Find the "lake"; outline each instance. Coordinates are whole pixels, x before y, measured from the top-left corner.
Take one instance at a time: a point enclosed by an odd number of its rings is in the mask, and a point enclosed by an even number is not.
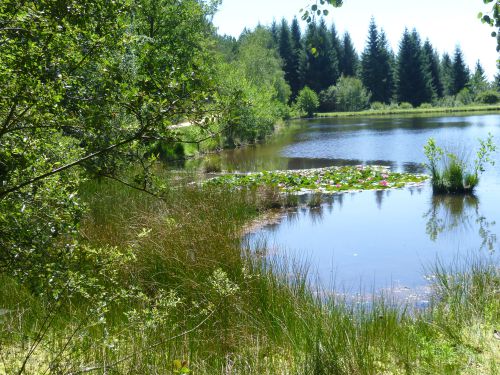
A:
[[[421,186],[395,190],[348,193],[331,196],[319,209],[300,208],[285,212],[277,223],[267,225],[248,235],[246,241],[254,248],[266,243],[269,257],[285,255],[296,261],[307,263],[311,272],[322,285],[351,292],[379,290],[389,288],[396,290],[416,290],[425,286],[432,275],[431,267],[439,262],[446,266],[469,259],[498,260],[500,211],[500,158],[497,152],[495,167],[488,167],[482,177],[475,196],[433,196],[429,182]],[[496,144],[500,144],[500,114],[429,117],[405,117],[322,119],[292,122],[290,127],[264,144],[224,152],[211,159],[224,169],[244,171],[283,169],[299,169],[340,165],[373,164],[386,165],[397,171],[425,172],[423,146],[431,136],[441,145],[472,161],[478,148],[478,138],[486,138],[489,132],[494,135]]]

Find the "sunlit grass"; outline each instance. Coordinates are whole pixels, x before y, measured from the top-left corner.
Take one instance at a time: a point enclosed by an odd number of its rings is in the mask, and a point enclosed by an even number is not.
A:
[[[401,109],[402,108],[372,109],[354,112],[332,112],[316,113],[315,117],[344,117],[367,116],[376,116],[397,115],[416,114],[414,115],[423,114],[432,114],[468,112],[496,112],[500,111],[500,105],[496,104],[494,105],[469,105],[453,107],[433,107]]]
[[[133,256],[116,263],[120,283],[126,288],[116,297],[108,290],[110,298],[102,314],[94,315],[94,307],[83,298],[69,299],[55,303],[49,297],[33,295],[14,280],[2,277],[0,285],[0,352],[0,373],[16,373],[41,332],[42,338],[27,362],[26,373],[69,373],[126,374],[173,373],[175,360],[184,361],[193,374],[396,374],[493,373],[498,366],[498,343],[492,334],[500,319],[500,276],[497,267],[470,259],[460,267],[448,268],[439,264],[429,272],[434,275],[436,295],[429,309],[420,310],[395,303],[388,295],[357,304],[310,285],[311,276],[304,265],[279,257],[272,260],[265,256],[265,249],[257,255],[245,249],[241,241],[241,227],[269,206],[266,196],[250,190],[233,191],[221,188],[184,187],[167,192],[163,201],[112,182],[91,182],[83,188],[82,193],[90,211],[81,225],[82,243],[97,248],[112,246],[109,251],[131,252]],[[45,333],[43,328],[48,317],[50,323]]]

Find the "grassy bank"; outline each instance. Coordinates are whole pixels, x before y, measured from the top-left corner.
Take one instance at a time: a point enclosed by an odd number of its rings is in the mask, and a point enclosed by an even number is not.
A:
[[[392,108],[372,110],[372,109],[354,112],[330,112],[316,113],[315,117],[345,117],[368,116],[377,116],[400,115],[438,114],[477,112],[496,112],[500,111],[500,104],[494,105],[475,105],[451,107],[441,107],[419,108],[399,109],[401,108],[391,109]]]
[[[80,228],[80,244],[88,249],[78,259],[78,268],[85,276],[80,285],[81,289],[56,298],[47,293],[35,294],[13,279],[3,275],[0,284],[0,373],[11,374],[21,373],[38,374],[169,374],[189,371],[193,374],[444,374],[452,373],[494,374],[498,366],[499,341],[492,335],[500,320],[500,276],[497,268],[471,260],[461,267],[450,269],[440,267],[434,270],[436,297],[427,310],[413,311],[392,306],[389,299],[373,300],[369,307],[365,304],[350,304],[328,297],[308,285],[304,267],[269,262],[241,250],[240,229],[270,205],[267,194],[259,194],[254,190],[231,190],[218,187],[184,187],[167,192],[162,201],[140,192],[129,190],[117,183],[87,183],[82,192],[89,210]]]

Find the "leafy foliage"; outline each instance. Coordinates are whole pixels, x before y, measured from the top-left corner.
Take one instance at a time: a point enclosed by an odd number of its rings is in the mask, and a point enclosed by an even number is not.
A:
[[[300,91],[296,101],[296,105],[300,111],[306,113],[308,117],[312,117],[314,115],[314,111],[319,107],[319,99],[316,93],[307,86]]]
[[[0,255],[0,267],[13,276],[30,279],[37,285],[51,281],[56,273],[61,279],[79,252],[75,234],[83,208],[78,198],[79,185],[89,176],[113,176],[136,161],[141,167],[132,179],[142,188],[150,187],[153,179],[151,171],[155,158],[149,150],[159,142],[171,142],[176,139],[176,132],[170,126],[182,119],[207,126],[206,111],[215,108],[224,113],[214,80],[214,58],[210,48],[212,28],[207,19],[210,6],[193,0],[140,0],[132,2],[99,0],[84,2],[64,0],[56,2],[50,1],[3,2],[0,6],[0,44],[2,48],[0,60],[0,247],[4,249]]]

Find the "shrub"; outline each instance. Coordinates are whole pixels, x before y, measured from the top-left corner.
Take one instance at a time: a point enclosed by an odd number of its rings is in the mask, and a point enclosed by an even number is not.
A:
[[[308,117],[312,117],[314,115],[314,111],[319,107],[319,100],[317,94],[313,90],[306,86],[299,93],[296,102],[298,109],[305,113]]]
[[[489,90],[481,92],[477,95],[476,100],[477,102],[485,104],[495,104],[499,102],[500,100],[500,93],[494,90]]]
[[[430,103],[422,103],[419,107],[419,108],[424,109],[428,109],[433,108],[433,105]]]
[[[371,104],[371,109],[374,110],[381,110],[385,109],[385,104],[384,104],[380,102],[374,102],[372,103]]]
[[[320,111],[325,112],[332,112],[337,110],[336,105],[336,87],[333,85],[320,92],[319,97],[320,105],[319,107]]]
[[[412,109],[413,107],[414,106],[410,103],[406,102],[403,102],[399,104],[399,109]]]
[[[473,103],[474,99],[473,95],[468,88],[464,88],[456,95],[456,99],[457,105],[467,105]]]
[[[432,184],[434,193],[472,193],[479,182],[479,176],[484,170],[485,162],[494,165],[494,161],[490,157],[491,153],[495,152],[496,147],[493,141],[493,136],[489,134],[487,140],[479,140],[480,147],[476,154],[476,158],[473,165],[469,165],[465,159],[451,152],[448,152],[437,146],[433,138],[429,139],[427,143],[424,147],[424,152],[428,160],[426,167],[431,171]]]
[[[368,92],[359,79],[352,77],[346,77],[342,76],[335,87],[335,96],[337,109],[340,111],[359,111],[368,108],[371,94]]]

